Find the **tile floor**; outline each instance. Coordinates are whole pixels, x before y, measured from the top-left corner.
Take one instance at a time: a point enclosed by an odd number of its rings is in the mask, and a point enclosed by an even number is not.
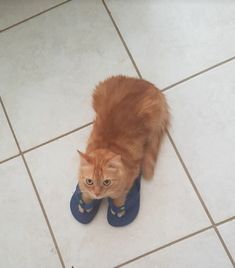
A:
[[[235,6],[234,0],[216,1],[187,1],[99,0],[68,1],[50,0],[36,1],[28,0],[0,1],[0,163],[0,206],[2,213],[0,220],[0,267],[67,267],[71,268],[140,267],[160,268],[205,267],[221,268],[234,267],[235,253],[235,158],[233,154],[235,147]],[[152,182],[143,181],[141,191],[142,199],[139,217],[129,226],[118,229],[109,226],[106,219],[107,203],[103,203],[95,220],[87,226],[81,225],[74,220],[69,211],[69,200],[75,187],[78,162],[76,148],[84,149],[91,126],[93,115],[90,102],[92,90],[97,82],[112,74],[121,74],[140,76],[153,82],[165,92],[171,109],[172,124],[162,146],[155,176]]]

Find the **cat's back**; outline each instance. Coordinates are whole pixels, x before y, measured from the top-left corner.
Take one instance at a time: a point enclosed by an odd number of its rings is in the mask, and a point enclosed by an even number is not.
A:
[[[93,94],[93,107],[97,114],[109,113],[117,111],[124,112],[132,109],[132,113],[137,109],[140,111],[142,107],[150,103],[148,102],[153,102],[160,98],[159,94],[160,92],[154,85],[147,81],[142,79],[128,77],[119,75],[111,77],[100,83],[96,88]]]
[[[141,134],[148,132],[149,130],[153,128],[160,115],[167,110],[167,105],[163,94],[151,83],[142,79],[133,78],[122,76],[114,76],[102,82],[97,86],[93,94],[93,107],[96,113],[95,128],[103,132],[104,128],[107,135],[110,131],[116,135],[120,134],[121,132],[125,132],[125,135],[135,132]]]

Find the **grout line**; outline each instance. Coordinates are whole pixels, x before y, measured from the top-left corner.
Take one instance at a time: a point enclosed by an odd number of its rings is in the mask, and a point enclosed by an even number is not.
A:
[[[31,151],[41,147],[48,144],[52,142],[60,139],[66,136],[76,132],[80,130],[93,124],[93,122],[90,122],[77,128],[63,134],[47,141],[45,142],[30,148],[22,152],[24,154],[25,154]]]
[[[172,138],[169,133],[169,131],[167,131],[167,135],[170,141],[171,145],[172,145],[181,164],[182,165],[185,172],[190,181],[193,188],[196,193],[196,194],[202,205],[209,219],[212,224],[212,225],[216,225],[215,224],[209,212],[207,207],[204,202],[193,180],[182,158]]]
[[[225,223],[235,220],[235,216],[229,218],[219,222],[215,224],[217,227]]]
[[[19,151],[20,156],[22,153],[21,154],[21,149],[20,147],[14,131],[12,126],[10,122],[10,120],[7,113],[5,106],[4,106],[2,98],[0,96],[0,102],[3,109],[3,111],[5,115],[9,126],[12,133],[18,149]]]
[[[8,30],[23,23],[36,17],[58,7],[67,3],[73,0],[67,0],[67,1],[60,3],[47,9],[32,16],[27,18],[12,25],[1,30],[0,29],[0,33]]]
[[[188,171],[168,131],[167,135],[174,149],[195,191],[206,213],[212,224],[212,226],[207,227],[203,229],[181,238],[173,241],[167,244],[148,252],[115,267],[120,267],[127,264],[151,254],[155,252],[177,243],[213,228],[221,242],[229,258],[234,266],[234,262],[231,255],[226,246],[217,228],[217,226],[235,219],[235,216],[215,224],[204,202],[193,181],[191,176]],[[22,152],[19,145],[18,141],[16,137],[5,108],[0,96],[0,101],[2,106],[9,125],[20,153],[16,155],[4,160],[0,162],[0,164],[10,160],[17,157],[21,155],[35,192],[51,235],[63,268],[65,267],[64,262],[62,257],[57,243],[49,221],[47,215],[40,197],[24,155],[26,153],[63,137],[73,133],[92,124],[93,122],[87,124],[59,136],[41,144],[26,150]],[[104,6],[111,20],[132,63],[139,77],[142,78],[142,76],[129,50],[125,41],[122,36],[120,31],[109,10],[104,0],[102,0]],[[202,74],[220,66],[231,61],[235,59],[235,56],[216,64],[197,73],[179,81],[161,90],[163,92]],[[4,31],[8,30],[33,18],[45,13],[68,2],[73,0],[68,0],[28,18],[10,26],[0,31],[0,33]]]
[[[224,249],[226,252],[233,266],[234,268],[235,266],[235,261],[234,261],[232,256],[229,250],[228,249],[228,248],[217,227],[218,226],[213,226],[216,233],[221,243],[224,248]]]
[[[222,65],[234,60],[235,58],[235,56],[232,57],[221,62],[207,68],[202,70],[202,71],[196,73],[181,80],[171,85],[170,85],[160,91],[164,92],[178,85],[183,83],[196,77],[200,75],[216,68],[221,66]]]
[[[113,18],[111,13],[105,2],[105,0],[102,0],[102,2],[112,22],[118,34],[125,49],[135,69],[139,77],[142,78],[141,74],[138,68],[134,59],[131,54],[123,37],[122,36],[120,31],[116,23]]]
[[[215,224],[213,219],[209,212],[209,211],[198,190],[186,166],[174,142],[168,131],[167,130],[167,135],[172,145],[181,164],[193,188],[195,192],[211,223],[213,228],[217,235],[224,249],[234,267],[235,265],[235,264],[230,252],[229,251]],[[139,76],[139,78],[143,78],[133,58],[132,54],[131,54],[125,41],[122,36],[118,27],[112,16],[112,15],[105,2],[105,0],[102,0],[102,1],[109,16],[112,21],[115,28],[127,52]],[[217,64],[198,73],[197,75],[217,67],[234,59],[235,59],[235,57],[226,60],[221,63]],[[184,79],[175,84],[168,87],[163,90],[164,91],[171,88],[176,85],[185,81],[186,81],[186,79]],[[187,78],[187,80],[188,80],[196,76],[196,74],[192,76]]]
[[[152,254],[157,252],[168,247],[178,243],[187,239],[193,237],[197,235],[213,228],[214,227],[211,226],[204,228],[198,231],[194,232],[190,234],[175,240],[171,242],[157,248],[148,252],[138,256],[121,264],[117,266],[115,266],[115,268],[119,268],[124,266],[135,261]]]
[[[234,267],[235,265],[235,264],[231,254],[226,245],[222,237],[219,232],[215,223],[208,209],[199,192],[188,170],[177,148],[169,132],[167,130],[167,135],[174,149],[181,164],[192,186],[196,194],[210,221],[213,227],[213,228],[217,235],[222,245],[230,260],[233,265]]]
[[[235,56],[232,57],[227,59],[223,61],[204,69],[203,70],[185,78],[162,89],[161,91],[163,92],[167,91],[172,88],[187,81],[192,79],[202,74],[214,69],[231,61],[235,60]],[[124,46],[126,51],[129,56],[134,67],[140,79],[142,76],[132,55],[116,23],[113,17],[112,16],[111,12],[108,7],[104,0],[102,0],[102,1],[109,16]]]
[[[59,258],[61,263],[62,267],[65,268],[65,265],[59,248],[54,234],[52,229],[47,215],[41,199],[38,191],[36,186],[29,168],[23,153],[22,152],[18,141],[15,134],[5,107],[3,103],[1,96],[0,98],[0,102],[7,120],[10,128],[13,135],[19,151],[25,166],[31,182],[37,198],[41,209],[44,217],[46,221],[47,225],[55,247]]]
[[[1,161],[0,160],[0,164],[2,164],[15,158],[21,155],[19,154],[12,156],[8,158]]]
[[[39,203],[45,219],[50,233],[56,249],[58,255],[61,263],[62,267],[65,268],[65,266],[60,250],[57,242],[53,231],[47,215],[41,199],[38,191],[36,186],[29,168],[24,155],[23,154],[21,155],[27,171],[34,189],[35,192]]]
[[[93,120],[92,122],[90,122],[77,128],[63,134],[58,136],[43,143],[39,144],[24,151],[22,151],[22,154],[25,154],[31,151],[41,147],[48,144],[52,142],[60,139],[75,132],[80,130],[93,124]],[[18,154],[8,158],[1,161],[0,160],[0,164],[4,163],[21,155],[20,153]]]

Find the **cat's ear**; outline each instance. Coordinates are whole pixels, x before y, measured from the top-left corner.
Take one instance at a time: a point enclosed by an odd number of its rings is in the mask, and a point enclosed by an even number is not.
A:
[[[80,158],[80,164],[83,165],[88,165],[92,164],[92,161],[91,157],[86,154],[81,152],[82,151],[77,150],[78,154],[79,152]]]
[[[121,155],[116,155],[108,161],[106,165],[106,166],[108,169],[112,169],[115,170],[120,168],[122,164]]]

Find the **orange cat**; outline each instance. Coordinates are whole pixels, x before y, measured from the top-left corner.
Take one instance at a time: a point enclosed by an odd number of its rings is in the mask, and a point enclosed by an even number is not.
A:
[[[112,198],[116,206],[121,206],[125,203],[125,198],[135,179],[141,171],[146,179],[152,178],[154,172],[154,168],[161,140],[168,124],[169,118],[168,107],[164,95],[152,84],[144,80],[122,76],[114,76],[100,83],[96,88],[93,94],[93,107],[96,113],[96,117],[88,143],[86,153],[79,152],[81,157],[79,176],[79,186],[83,194],[83,198],[85,202],[89,202],[93,199],[99,199],[107,197]]]

